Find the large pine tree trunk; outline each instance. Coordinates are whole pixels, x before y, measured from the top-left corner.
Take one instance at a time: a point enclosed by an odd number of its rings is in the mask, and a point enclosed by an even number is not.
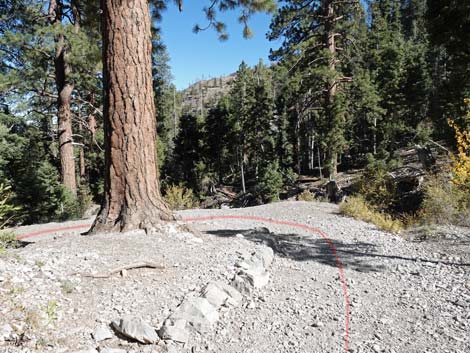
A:
[[[102,10],[104,86],[105,169],[105,192],[103,204],[90,232],[125,231],[138,228],[151,229],[165,221],[172,220],[173,216],[161,198],[157,175],[156,152],[156,124],[151,65],[151,38],[149,9],[147,0],[102,0]]]
[[[61,182],[72,194],[76,195],[76,184],[75,165],[73,145],[72,130],[71,96],[74,86],[72,82],[69,78],[71,72],[71,68],[67,61],[67,47],[64,35],[60,33],[56,35],[55,42],[56,47],[54,60],[55,70],[55,78],[58,95],[58,121],[59,149],[61,172]],[[63,14],[62,3],[55,0],[51,0],[49,4],[49,21],[52,26],[60,24],[62,20]]]

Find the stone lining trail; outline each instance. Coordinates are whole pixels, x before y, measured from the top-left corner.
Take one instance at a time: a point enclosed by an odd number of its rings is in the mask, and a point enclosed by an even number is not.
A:
[[[253,218],[249,220],[233,219],[210,219],[192,224],[202,232],[196,236],[168,228],[157,234],[147,235],[140,231],[123,234],[106,234],[89,237],[79,236],[77,228],[23,239],[35,242],[0,257],[0,352],[103,352],[107,353],[196,352],[343,352],[346,320],[344,293],[335,257],[327,240],[308,231],[283,224],[262,223]],[[461,353],[470,351],[470,231],[466,229],[448,227],[441,230],[442,237],[426,242],[413,241],[379,231],[372,225],[339,216],[335,205],[303,202],[283,202],[246,209],[214,210],[190,210],[179,212],[182,218],[209,217],[225,215],[261,217],[303,224],[319,229],[329,236],[343,265],[350,302],[349,352],[411,352]],[[144,268],[134,269],[105,278],[86,278],[76,273],[99,273],[140,261],[162,264],[163,270]],[[153,334],[167,322],[178,322],[187,339],[163,341]],[[269,273],[267,281],[264,271],[250,271],[252,255],[269,248],[273,250],[274,260],[265,268]],[[18,229],[18,235],[60,227],[76,227],[89,222],[84,220],[62,224],[33,226]],[[135,335],[146,333],[153,342],[144,345],[119,332],[118,327],[134,330]],[[229,300],[222,288],[231,284],[245,294],[241,300]],[[204,318],[196,304],[207,301],[216,311]],[[180,313],[182,307],[189,310],[189,317]],[[262,255],[256,263],[265,265]]]

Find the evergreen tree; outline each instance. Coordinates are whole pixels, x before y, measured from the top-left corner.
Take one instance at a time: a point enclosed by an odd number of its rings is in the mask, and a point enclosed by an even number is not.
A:
[[[292,70],[301,72],[302,78],[302,94],[307,102],[307,109],[303,109],[305,116],[313,116],[308,112],[315,109],[318,113],[318,120],[314,123],[323,134],[320,138],[328,150],[328,163],[330,175],[334,178],[337,170],[338,154],[342,152],[346,146],[344,132],[346,124],[345,103],[342,87],[342,83],[352,79],[344,75],[343,67],[347,58],[343,57],[342,52],[350,43],[351,26],[360,5],[359,1],[350,1],[328,0],[308,1],[296,0],[285,2],[276,15],[271,25],[270,39],[286,38],[282,47],[272,53],[272,59],[283,60],[292,55],[297,58]],[[315,106],[316,101],[321,104]]]
[[[216,179],[221,185],[224,181],[224,177],[230,174],[233,160],[233,156],[236,156],[236,147],[232,143],[233,141],[230,137],[234,135],[233,127],[230,120],[229,103],[227,98],[221,98],[217,105],[209,110],[204,125],[204,140],[205,158],[208,170],[216,175]]]
[[[400,1],[394,0],[371,0],[369,6],[371,25],[369,47],[369,59],[371,76],[372,80],[377,86],[378,91],[381,98],[381,106],[385,111],[382,121],[378,121],[378,136],[380,148],[384,151],[391,152],[396,148],[397,136],[404,131],[406,127],[402,118],[406,115],[404,100],[404,92],[402,88],[404,80],[405,54],[405,41],[402,33],[400,8],[401,6]]]
[[[431,112],[436,126],[441,127],[438,131],[441,137],[447,131],[447,137],[453,136],[453,131],[445,128],[449,115],[456,118],[460,117],[459,122],[464,123],[465,115],[463,99],[470,96],[470,63],[468,59],[470,55],[470,35],[468,29],[470,25],[470,5],[467,1],[445,0],[427,0],[428,7],[426,13],[426,22],[433,48],[433,78],[432,107]]]
[[[249,108],[248,113],[245,119],[240,119],[244,133],[245,152],[248,163],[249,170],[257,183],[259,176],[259,170],[276,159],[274,147],[275,147],[274,120],[274,99],[272,95],[270,72],[266,66],[260,61],[254,68],[251,85],[254,91],[252,104]]]
[[[230,91],[229,97],[230,101],[230,124],[232,133],[230,137],[234,143],[233,148],[235,159],[239,167],[239,175],[243,192],[246,192],[245,165],[247,154],[246,134],[248,133],[244,128],[244,123],[250,119],[250,111],[254,103],[254,89],[252,83],[252,72],[243,61],[240,65]]]
[[[201,183],[204,169],[203,162],[203,144],[202,121],[195,116],[187,114],[182,116],[180,120],[181,124],[175,143],[174,154],[171,166],[166,166],[173,170],[167,173],[172,176],[172,180],[173,184],[183,184],[187,187],[195,191],[199,192],[201,188]]]

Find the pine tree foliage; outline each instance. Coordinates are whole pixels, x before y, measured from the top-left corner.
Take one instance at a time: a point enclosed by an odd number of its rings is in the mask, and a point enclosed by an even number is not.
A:
[[[184,11],[184,1],[149,0],[150,8],[154,21],[152,31],[152,70],[157,122],[157,156],[164,188],[180,192],[179,185],[199,199],[213,192],[215,187],[229,186],[235,191],[260,202],[278,200],[281,191],[294,183],[297,175],[335,178],[337,172],[368,166],[365,173],[379,181],[394,162],[393,155],[397,149],[444,138],[453,146],[458,141],[459,183],[467,185],[467,117],[461,101],[470,95],[470,6],[467,1],[440,0],[285,0],[274,6],[275,1],[241,1],[215,0],[202,7],[207,22],[195,27],[195,31],[214,29],[222,40],[228,37],[228,28],[220,19],[221,12],[232,11],[243,25],[243,36],[250,37],[249,19],[256,11],[274,13],[268,37],[273,40],[270,66],[261,62],[251,67],[242,61],[228,93],[203,102],[195,115],[184,111],[181,94],[172,83],[170,59],[159,24],[166,8],[175,4]],[[59,39],[64,41],[64,58],[67,68],[66,80],[73,88],[70,97],[76,176],[79,180],[78,200],[86,200],[91,194],[97,203],[103,194],[104,146],[106,138],[103,129],[101,42],[99,4],[91,1],[59,0],[61,20],[52,22],[48,11],[49,1],[23,0],[0,0],[0,182],[2,193],[0,201],[9,207],[8,215],[2,214],[0,222],[9,218],[8,225],[64,219],[80,213],[82,209],[61,184],[60,143],[56,52]],[[372,193],[380,194],[383,185],[379,183],[375,187],[368,185]],[[451,127],[447,123],[449,116],[454,119]]]

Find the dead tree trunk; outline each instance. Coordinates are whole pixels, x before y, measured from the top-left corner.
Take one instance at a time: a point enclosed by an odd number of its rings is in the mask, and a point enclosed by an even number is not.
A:
[[[58,95],[57,106],[58,104],[58,126],[59,148],[61,172],[60,174],[62,183],[72,194],[76,195],[77,188],[76,184],[75,165],[73,144],[72,129],[71,96],[74,86],[70,78],[71,68],[67,60],[67,45],[65,37],[63,33],[58,33],[55,39],[55,55],[54,59],[55,73],[55,78]],[[49,13],[49,22],[52,26],[61,25],[63,14],[63,4],[59,1],[55,0],[51,0],[49,4],[48,15]]]
[[[157,175],[156,142],[156,127],[151,65],[151,22],[147,0],[102,0],[102,7],[104,94],[105,167],[105,192],[103,204],[90,232],[125,231],[138,228],[151,229],[165,221],[174,219],[161,197]]]

